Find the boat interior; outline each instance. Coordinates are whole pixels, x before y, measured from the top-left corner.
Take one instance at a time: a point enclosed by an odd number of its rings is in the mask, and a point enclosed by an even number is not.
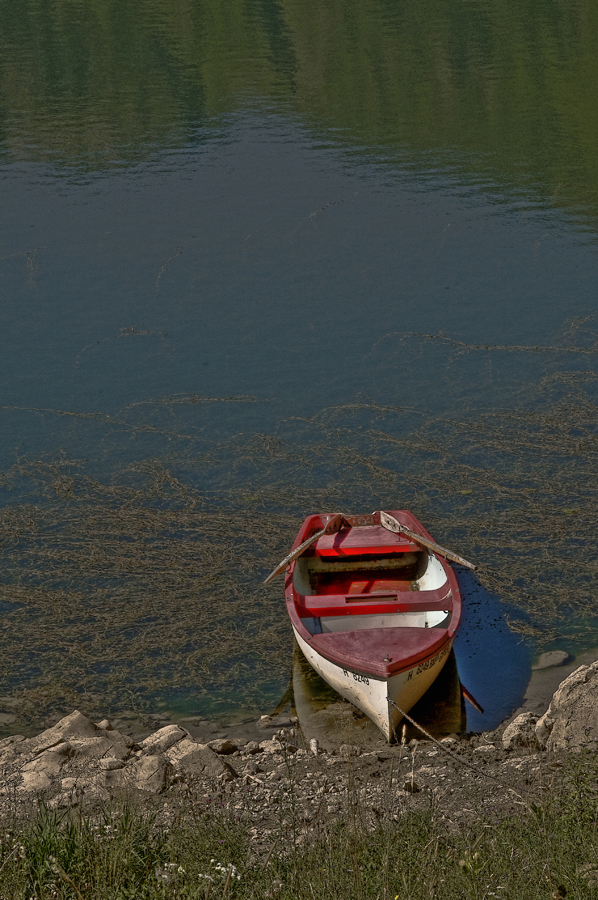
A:
[[[418,597],[417,609],[406,611],[393,611],[392,606],[397,606],[403,594],[437,591],[447,584],[447,575],[437,557],[425,550],[374,557],[370,554],[339,556],[304,555],[296,561],[293,577],[293,585],[296,591],[305,597],[307,606],[311,606],[309,598],[323,598],[334,604],[337,597],[343,606],[340,615],[326,614],[301,618],[303,623],[311,634],[390,627],[447,628],[451,618],[451,609],[426,609],[425,596]],[[376,612],[368,612],[368,604],[377,606]],[[388,611],[380,611],[380,604],[388,604]]]

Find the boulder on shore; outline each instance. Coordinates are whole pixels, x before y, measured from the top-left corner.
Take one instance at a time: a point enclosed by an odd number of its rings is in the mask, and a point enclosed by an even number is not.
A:
[[[538,718],[539,717],[530,712],[524,712],[516,717],[507,727],[504,732],[502,738],[503,749],[508,750],[519,748],[541,749],[535,731]]]
[[[221,778],[226,781],[234,779],[237,775],[233,768],[222,760],[209,746],[197,743],[190,739],[186,739],[181,741],[168,751],[166,755],[178,775],[184,777],[204,777]]]
[[[98,726],[78,711],[74,711],[38,736],[28,739],[21,736],[13,736],[0,741],[0,796],[15,788],[20,795],[43,796],[54,808],[75,805],[83,801],[103,802],[120,793],[134,791],[156,794],[168,789],[176,778],[199,778],[208,782],[232,780],[238,776],[235,770],[210,748],[193,740],[187,730],[175,724],[162,728],[139,743],[115,730],[106,719]],[[220,753],[234,752],[237,747],[229,741],[215,742]]]
[[[139,743],[139,747],[145,752],[157,755],[164,753],[178,742],[190,736],[186,730],[175,724],[171,724],[162,728]]]
[[[598,660],[590,665],[581,666],[573,672],[560,684],[551,701],[547,712],[540,718],[535,727],[536,736],[540,745],[548,750],[565,750],[580,751],[585,749],[598,750]]]

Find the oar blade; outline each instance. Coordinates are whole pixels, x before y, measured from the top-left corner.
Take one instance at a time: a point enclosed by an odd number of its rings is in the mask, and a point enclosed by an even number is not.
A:
[[[422,536],[417,534],[401,524],[397,519],[384,511],[380,511],[380,524],[385,528],[393,533],[399,534],[403,533],[407,537],[419,544],[458,564],[475,572],[477,566],[466,560],[461,556]]]
[[[404,531],[404,527],[400,524],[396,518],[389,514],[381,510],[379,513],[380,524],[387,530],[393,533],[399,534]]]
[[[484,713],[484,709],[479,703],[473,695],[469,692],[465,686],[461,682],[461,692],[464,698],[479,712],[483,714]]]

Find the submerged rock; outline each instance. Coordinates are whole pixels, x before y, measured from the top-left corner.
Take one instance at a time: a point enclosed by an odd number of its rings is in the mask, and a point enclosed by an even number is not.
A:
[[[559,650],[553,650],[541,654],[536,664],[531,668],[534,670],[540,670],[548,668],[561,666],[568,662],[571,657],[567,652]]]

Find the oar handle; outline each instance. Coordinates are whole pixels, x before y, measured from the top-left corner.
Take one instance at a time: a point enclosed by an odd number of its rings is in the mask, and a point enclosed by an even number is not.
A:
[[[385,529],[398,534],[402,533],[417,543],[460,565],[475,571],[477,567],[457,554],[412,531],[400,523],[394,517],[387,513],[380,511],[380,522]]]
[[[324,528],[314,534],[284,558],[268,576],[263,583],[267,584],[271,581],[310,546],[324,535],[338,533],[344,522],[344,518],[341,514],[337,514],[330,519]]]
[[[365,516],[345,516],[339,513],[331,517],[324,528],[315,533],[284,558],[268,576],[265,580],[264,585],[269,583],[292,562],[321,537],[325,535],[335,534],[343,527],[355,527],[380,524],[385,528],[393,533],[402,533],[418,544],[432,550],[442,556],[474,571],[476,566],[455,553],[412,531],[400,523],[391,515],[383,511],[379,511]]]

